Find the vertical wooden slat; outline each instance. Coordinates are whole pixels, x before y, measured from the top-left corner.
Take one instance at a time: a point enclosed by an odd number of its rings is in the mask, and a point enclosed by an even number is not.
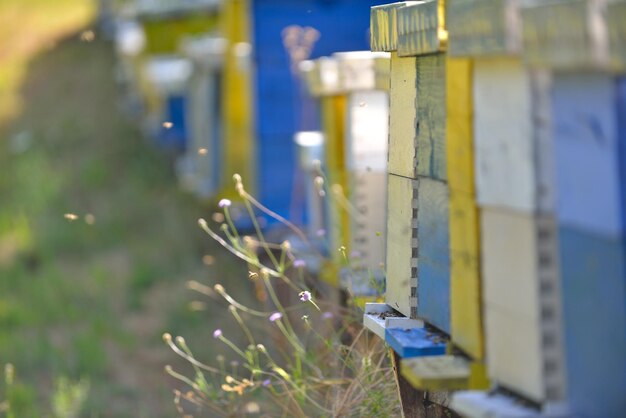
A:
[[[252,83],[250,69],[241,67],[241,58],[235,50],[237,44],[251,42],[250,15],[249,0],[229,0],[224,3],[222,13],[222,31],[229,45],[225,54],[222,98],[223,116],[223,175],[221,187],[218,195],[235,199],[239,199],[232,182],[232,175],[236,173],[240,174],[248,191],[254,195],[256,189],[254,172],[256,172],[255,149],[253,129],[252,92]]]
[[[390,84],[389,154],[388,161],[388,173],[410,178],[415,178],[415,164],[416,152],[415,147],[417,123],[417,115],[416,111],[417,93],[416,87],[417,77],[417,67],[416,58],[411,57],[403,58],[398,57],[396,53],[392,53],[391,57]]]
[[[445,86],[446,60],[443,54],[421,57],[417,59],[416,99],[417,107],[417,137],[416,146],[417,160],[416,175],[437,179],[445,181],[447,177],[445,143],[446,143],[446,128],[445,124],[446,112],[446,90]]]
[[[387,225],[387,239],[386,262],[387,279],[385,299],[386,303],[406,316],[412,318],[416,317],[417,297],[417,254],[411,250],[417,246],[417,216],[413,216],[417,203],[415,192],[417,185],[417,181],[409,178],[389,174],[387,192],[388,196]]]
[[[537,402],[543,402],[545,395],[542,366],[539,288],[535,279],[537,262],[536,221],[533,215],[517,213],[498,209],[481,208],[481,238],[487,361],[489,376],[495,381]]]
[[[470,59],[448,58],[446,77],[447,99],[446,128],[446,152],[448,176],[448,182],[450,190],[449,214],[450,230],[450,259],[451,335],[454,343],[477,360],[483,360],[483,331],[481,301],[478,209],[476,205],[474,193],[474,170],[472,122],[472,67]]]
[[[480,205],[494,206],[531,212],[535,206],[535,192],[534,161],[532,141],[531,108],[531,92],[528,74],[519,58],[495,58],[476,60],[474,67],[474,114],[476,186],[477,198]]]

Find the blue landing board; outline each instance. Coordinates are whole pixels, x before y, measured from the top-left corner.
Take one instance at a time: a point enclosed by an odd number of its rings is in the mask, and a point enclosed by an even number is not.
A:
[[[449,195],[446,183],[428,178],[419,177],[418,188],[418,223],[417,230],[418,236],[417,315],[445,332],[450,333],[450,265],[449,242]]]
[[[184,151],[187,141],[186,114],[187,102],[185,96],[167,96],[165,103],[165,109],[163,117],[165,119],[160,123],[167,122],[172,122],[171,128],[167,129],[160,125],[156,140],[158,145],[162,148],[170,150]]]
[[[616,91],[614,78],[607,74],[589,72],[577,74],[555,74],[552,87],[552,109],[557,200],[556,212],[561,224],[596,233],[614,237],[622,234],[624,227],[621,204],[620,177],[618,162],[618,145],[616,109]]]
[[[441,334],[435,333],[424,328],[412,328],[410,329],[398,328],[385,329],[385,340],[398,355],[402,358],[406,358],[426,356],[443,355],[446,353],[446,343]]]
[[[253,47],[255,64],[255,117],[258,140],[256,144],[258,175],[258,198],[265,206],[290,220],[293,214],[305,214],[298,217],[306,219],[304,199],[293,198],[297,156],[292,137],[297,130],[319,130],[318,114],[309,106],[305,106],[313,115],[303,115],[303,96],[299,84],[292,74],[290,60],[284,47],[281,32],[290,25],[314,28],[321,34],[311,52],[310,58],[330,55],[335,52],[359,50],[369,50],[369,18],[371,5],[386,3],[380,0],[252,0]],[[268,226],[275,222],[268,218]]]
[[[561,226],[559,230],[564,329],[565,353],[567,376],[567,392],[573,416],[590,417],[623,417],[626,410],[626,294],[624,249],[622,239],[608,239],[600,236]]]

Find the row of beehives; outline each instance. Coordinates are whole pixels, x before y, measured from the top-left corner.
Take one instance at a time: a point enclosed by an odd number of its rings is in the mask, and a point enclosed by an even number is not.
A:
[[[237,226],[250,229],[251,223],[246,212],[237,201],[239,197],[231,180],[234,173],[240,174],[246,187],[261,203],[280,215],[300,225],[316,226],[315,231],[324,230],[327,209],[321,208],[302,191],[310,185],[306,164],[299,164],[298,154],[301,150],[304,157],[314,135],[299,135],[301,146],[294,142],[295,132],[319,130],[319,107],[302,94],[297,64],[306,58],[331,54],[338,51],[362,50],[368,48],[369,7],[377,1],[339,0],[330,5],[314,0],[295,2],[284,0],[207,0],[186,2],[183,9],[174,1],[136,0],[134,9],[118,27],[118,41],[120,78],[128,88],[130,98],[146,132],[160,146],[174,151],[178,156],[177,169],[183,186],[203,199],[212,200],[226,198],[233,200],[231,211]],[[277,224],[271,218],[259,213],[261,223],[271,227]]]
[[[371,46],[374,51],[391,52],[387,193],[386,304],[367,304],[363,321],[401,356],[401,375],[421,390],[461,390],[452,395],[451,407],[462,415],[472,417],[523,417],[547,416],[626,417],[626,272],[625,267],[626,159],[626,1],[577,0],[529,1],[501,0],[434,0],[396,3],[371,8]]]

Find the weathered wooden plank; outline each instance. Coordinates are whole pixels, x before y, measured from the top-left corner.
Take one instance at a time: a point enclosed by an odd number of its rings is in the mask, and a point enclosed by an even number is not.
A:
[[[416,56],[445,51],[447,44],[447,33],[445,27],[445,2],[436,0],[420,1],[397,10],[397,50],[399,56]]]
[[[388,173],[410,178],[415,178],[416,151],[415,146],[417,134],[417,90],[416,86],[417,80],[417,67],[416,58],[401,58],[392,52],[391,63],[390,102]]]
[[[524,58],[529,64],[562,69],[603,68],[608,65],[608,53],[607,32],[603,16],[606,12],[606,2],[594,0],[554,0],[548,1],[538,0],[522,9],[522,30]]]
[[[624,229],[624,221],[621,214],[620,181],[618,162],[617,124],[615,107],[616,95],[614,79],[608,75],[597,73],[580,73],[578,74],[556,74],[553,80],[552,103],[556,182],[558,193],[556,209],[560,224],[611,236],[621,235]]]
[[[402,358],[408,358],[424,356],[445,355],[447,342],[443,335],[430,331],[425,328],[387,328],[385,331],[385,340],[396,353]]]
[[[417,106],[417,160],[416,175],[443,180],[447,180],[446,151],[446,61],[444,54],[438,54],[417,58],[416,96]]]
[[[607,5],[606,21],[608,29],[609,45],[609,58],[612,69],[622,72],[626,72],[626,1],[622,0],[614,0]]]
[[[182,46],[183,52],[194,62],[194,70],[190,79],[187,92],[189,107],[187,114],[187,124],[189,128],[189,135],[187,148],[183,160],[187,165],[186,176],[184,182],[187,189],[192,191],[202,198],[208,199],[214,196],[216,188],[219,183],[221,158],[220,151],[220,125],[221,109],[219,105],[222,61],[226,44],[223,38],[211,36],[186,41]]]
[[[487,362],[490,379],[520,393],[537,402],[543,401],[545,397],[543,371],[540,317],[539,284],[537,278],[538,251],[536,245],[536,231],[534,216],[486,208],[481,211],[481,241]]]
[[[448,2],[446,19],[449,36],[448,52],[450,56],[471,56],[508,55],[519,53],[521,42],[521,20],[519,14],[519,0],[456,0]]]
[[[449,355],[442,355],[440,356],[428,356],[405,359],[401,360],[401,373],[403,377],[417,389],[428,390],[447,390],[467,387],[470,375],[470,366],[469,362],[461,357]]]
[[[413,216],[417,206],[417,197],[416,193],[417,181],[409,178],[388,174],[387,238],[386,263],[387,278],[385,299],[386,303],[406,316],[416,318],[417,294],[417,253],[412,250],[417,248],[417,216]]]
[[[567,384],[569,402],[573,415],[601,417],[622,416],[626,408],[626,355],[626,332],[625,279],[624,245],[622,239],[610,239],[594,234],[567,227],[560,227],[559,232],[562,275],[565,338],[566,346]]]
[[[338,63],[338,79],[341,90],[345,92],[380,89],[381,90],[389,90],[390,62],[390,53],[384,52],[356,51],[349,52],[338,52],[333,54],[332,57]]]
[[[479,360],[484,357],[484,338],[483,334],[480,273],[479,212],[474,197],[468,194],[451,190],[450,194],[449,211],[450,233],[450,262],[451,334],[454,343],[473,358]]]
[[[417,2],[410,1],[406,2],[398,2],[371,7],[370,18],[370,43],[372,51],[390,52],[396,50],[398,41],[397,28],[397,10]]]
[[[450,332],[450,259],[448,206],[449,196],[446,184],[434,179],[419,177],[417,187],[417,261],[417,315],[432,324],[448,333]]]
[[[470,60],[459,58],[448,58],[446,64],[446,79],[445,84],[446,88],[445,139],[447,178],[450,189],[467,193],[473,194],[475,189],[474,184],[473,115],[472,80],[472,65]]]
[[[529,75],[518,58],[495,58],[477,60],[474,65],[474,130],[476,191],[479,204],[529,211],[536,207],[536,197],[534,159],[531,92]]]

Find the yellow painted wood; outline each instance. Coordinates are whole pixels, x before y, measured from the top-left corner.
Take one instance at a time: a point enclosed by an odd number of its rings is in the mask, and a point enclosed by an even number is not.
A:
[[[472,65],[468,59],[448,58],[446,75],[447,97],[446,138],[447,142],[446,151],[448,178],[450,190],[449,218],[450,222],[451,282],[451,332],[453,342],[474,359],[481,361],[484,357],[484,341],[481,304],[479,218],[474,192],[474,168],[472,126]]]
[[[333,187],[336,185],[340,186],[342,195],[329,197],[327,201],[329,205],[329,222],[330,230],[326,232],[329,234],[330,250],[335,260],[341,263],[344,256],[337,250],[343,246],[349,252],[350,230],[350,215],[345,206],[349,192],[348,187],[345,151],[345,126],[347,106],[347,98],[343,95],[321,97],[322,129],[325,135],[326,169],[331,193],[334,193]]]
[[[408,317],[415,317],[415,309],[417,305],[417,255],[413,253],[412,249],[417,246],[417,220],[413,221],[413,211],[416,206],[414,191],[417,186],[417,180],[388,174],[388,189],[386,268],[387,275],[385,301],[389,305]]]
[[[412,2],[406,6],[397,10],[397,51],[400,56],[416,56],[429,54],[446,50],[448,35],[445,26],[445,0],[427,0],[420,1]]]
[[[233,184],[232,175],[237,173],[242,176],[244,185],[249,192],[254,194],[256,188],[255,181],[256,164],[255,155],[255,146],[253,130],[253,118],[252,75],[250,66],[245,65],[246,58],[242,56],[242,44],[251,42],[251,28],[249,4],[249,0],[225,0],[222,9],[222,33],[229,43],[224,59],[222,105],[223,109],[223,183],[217,196],[239,199]]]
[[[464,388],[468,386],[470,371],[469,362],[461,357],[450,355],[442,356],[429,356],[406,359],[401,360],[400,372],[403,377],[414,387],[421,390],[427,390],[431,391]]]
[[[479,211],[473,196],[451,190],[449,208],[450,233],[451,285],[450,289],[451,297],[451,332],[453,343],[473,358],[479,360],[484,358],[484,340],[483,329],[480,266]]]
[[[476,390],[485,390],[490,387],[486,372],[485,364],[481,362],[472,362],[466,358],[454,355],[445,355],[443,356],[430,356],[405,359],[401,361],[401,374],[411,385],[417,389],[429,391],[442,391],[467,389]]]
[[[146,38],[145,54],[157,54],[176,53],[183,37],[208,32],[215,29],[218,23],[218,17],[216,13],[194,13],[183,16],[146,19],[142,23]]]
[[[397,11],[413,2],[397,2],[372,7],[370,15],[370,42],[372,51],[390,52],[396,50],[398,41],[397,20]]]
[[[417,63],[414,57],[400,58],[395,52],[391,54],[390,109],[389,130],[390,128],[388,168],[389,173],[409,178],[415,178],[415,160],[416,152],[415,148],[417,115],[417,91],[416,87],[417,75]]]
[[[446,85],[447,92],[446,103],[446,151],[448,183],[451,190],[460,191],[471,194],[475,193],[474,183],[473,123],[472,76],[472,65],[470,59],[454,58],[447,58]]]

